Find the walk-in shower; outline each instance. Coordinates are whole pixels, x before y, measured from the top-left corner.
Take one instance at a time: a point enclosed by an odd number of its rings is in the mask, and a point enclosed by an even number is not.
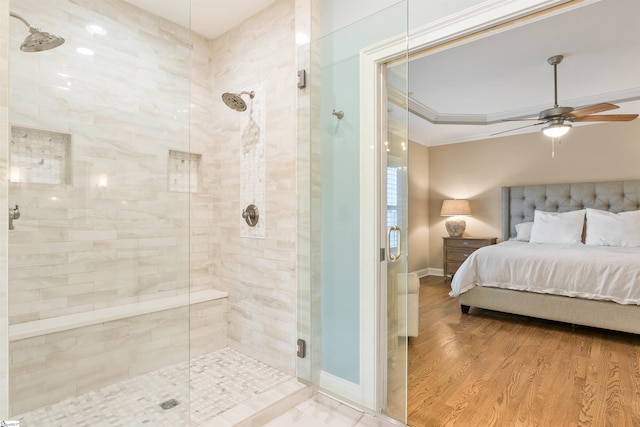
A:
[[[242,99],[242,95],[249,95],[250,99],[253,99],[255,95],[254,91],[249,92],[243,91],[238,94],[234,93],[223,93],[222,98],[223,102],[230,108],[236,111],[241,112],[246,111],[247,107],[246,102]]]
[[[40,52],[55,48],[61,45],[65,42],[64,38],[48,32],[45,32],[32,25],[22,16],[14,12],[10,12],[10,16],[22,21],[29,29],[30,33],[25,39],[23,43],[21,44],[20,49],[25,52]]]
[[[20,426],[117,427],[132,425],[177,426],[235,425],[283,407],[275,404],[292,394],[309,392],[295,380],[295,219],[293,183],[295,123],[291,121],[295,88],[289,88],[287,74],[267,61],[288,62],[294,57],[285,49],[275,53],[263,46],[282,40],[293,40],[291,0],[280,0],[220,38],[211,39],[123,0],[14,0],[4,3],[4,38],[0,39],[9,53],[6,82],[0,84],[9,106],[4,122],[10,138],[4,140],[7,159],[0,157],[0,172],[7,176],[5,206],[9,206],[13,229],[5,231],[6,280],[0,279],[0,306],[8,306],[6,335],[0,325],[0,348],[6,349],[7,394],[0,380],[0,419],[20,420]],[[271,157],[241,151],[247,137],[271,149],[277,164],[264,169]],[[252,228],[239,214],[251,203],[261,208],[258,225]],[[27,56],[22,51],[36,51],[61,45],[63,39],[37,32],[29,22],[67,38],[60,49]],[[232,108],[248,112],[234,116],[218,97],[230,89],[236,92]],[[189,14],[192,0],[158,0],[162,4]],[[241,37],[249,26],[265,32],[261,43]],[[262,199],[246,201],[240,184],[259,189]],[[23,24],[40,37],[23,43],[26,33]],[[265,227],[267,215],[274,215],[266,235],[255,237]],[[266,104],[265,81],[275,102]],[[267,141],[267,117],[274,119]],[[287,26],[272,16],[287,17]],[[260,172],[261,188],[254,179]]]

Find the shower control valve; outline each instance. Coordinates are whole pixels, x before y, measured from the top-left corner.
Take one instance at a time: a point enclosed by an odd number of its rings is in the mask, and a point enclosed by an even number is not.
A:
[[[15,208],[9,208],[9,230],[13,230],[14,228],[13,224],[13,220],[16,220],[20,218],[20,214],[19,207],[16,203]]]
[[[254,204],[250,204],[243,210],[242,215],[242,216],[245,220],[249,226],[254,227],[257,225],[259,218],[259,213],[258,209]]]

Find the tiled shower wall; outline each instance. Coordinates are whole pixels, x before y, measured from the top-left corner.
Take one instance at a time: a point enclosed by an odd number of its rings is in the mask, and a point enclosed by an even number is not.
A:
[[[10,120],[12,125],[71,135],[71,177],[68,184],[9,183],[9,204],[20,204],[21,216],[9,234],[9,308],[10,324],[20,323],[100,309],[188,292],[189,286],[189,193],[172,191],[168,189],[167,169],[170,150],[189,152],[190,42],[206,45],[205,40],[191,35],[187,29],[149,15],[119,0],[100,1],[80,0],[48,2],[26,0],[15,3],[14,9],[42,28],[63,35],[68,41],[57,49],[33,54],[21,53],[18,48],[26,29],[15,19],[11,26],[11,103]],[[89,24],[101,25],[106,35],[86,31]],[[93,49],[93,56],[81,55],[75,50],[80,47]],[[106,187],[101,185],[101,177],[106,177]]]
[[[216,288],[229,292],[229,342],[231,347],[291,374],[295,373],[296,293],[296,104],[297,91],[294,0],[279,0],[212,42],[213,112],[216,124],[210,146],[216,154],[213,166],[204,173],[211,184],[210,193],[213,199],[210,253],[211,269]],[[264,81],[266,126],[265,132],[265,206],[259,208],[266,218],[265,238],[241,238],[239,218],[241,214],[239,170],[243,115],[226,107],[220,99],[221,94],[249,88]]]

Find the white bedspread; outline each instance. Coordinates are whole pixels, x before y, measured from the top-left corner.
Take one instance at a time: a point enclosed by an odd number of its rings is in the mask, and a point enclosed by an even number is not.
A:
[[[455,274],[451,284],[450,296],[457,296],[476,286],[498,287],[502,288],[593,299],[614,301],[618,303],[640,305],[640,248],[605,247],[600,246],[540,244],[514,241],[509,241],[479,249],[471,254]]]

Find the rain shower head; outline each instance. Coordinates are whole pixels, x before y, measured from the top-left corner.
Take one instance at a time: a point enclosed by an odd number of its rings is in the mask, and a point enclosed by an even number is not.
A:
[[[230,108],[236,111],[241,112],[245,111],[247,108],[246,102],[242,99],[242,95],[248,94],[251,100],[255,95],[255,91],[248,92],[244,91],[238,94],[232,93],[223,93],[222,98],[223,102]]]
[[[22,21],[29,29],[30,33],[25,39],[23,43],[21,44],[20,49],[25,52],[38,52],[52,49],[61,45],[65,42],[65,39],[51,33],[41,31],[40,29],[33,26],[24,18],[18,14],[10,11],[10,16]]]

